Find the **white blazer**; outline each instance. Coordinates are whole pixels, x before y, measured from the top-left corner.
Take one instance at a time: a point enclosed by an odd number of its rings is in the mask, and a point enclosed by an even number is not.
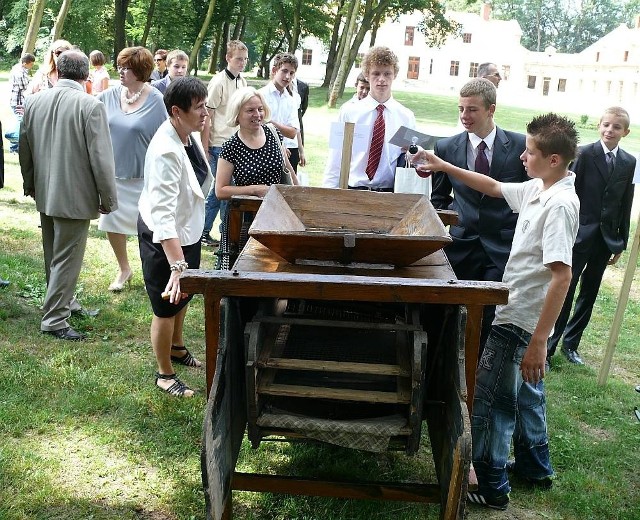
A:
[[[191,140],[202,154],[207,165],[208,175],[201,188],[183,144],[171,123],[168,119],[161,125],[149,144],[145,159],[144,174],[144,187],[139,202],[139,210],[142,219],[153,233],[153,241],[157,243],[170,238],[178,238],[182,246],[194,244],[201,239],[204,226],[205,198],[211,186],[213,178],[198,135],[193,133]]]

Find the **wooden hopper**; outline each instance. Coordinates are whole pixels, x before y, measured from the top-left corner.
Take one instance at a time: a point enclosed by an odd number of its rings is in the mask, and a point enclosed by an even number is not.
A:
[[[342,190],[296,186],[272,185],[265,197],[249,230],[249,234],[272,251],[291,263],[316,263],[320,262],[368,266],[372,264],[394,267],[408,266],[447,245],[451,240],[444,226],[427,197],[420,195],[371,192],[362,190]]]

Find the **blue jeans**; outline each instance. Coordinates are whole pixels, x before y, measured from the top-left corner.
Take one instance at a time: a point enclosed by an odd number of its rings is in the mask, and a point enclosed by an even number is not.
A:
[[[228,211],[228,201],[225,200],[221,201],[215,196],[215,183],[214,181],[207,196],[205,204],[205,220],[203,233],[206,234],[210,233],[215,219],[219,211],[220,212],[221,218],[221,222],[224,222],[224,220]],[[214,179],[216,176],[218,159],[221,151],[221,147],[209,147],[209,163]],[[220,231],[222,231],[222,224],[220,226]]]
[[[530,340],[531,334],[512,324],[502,325],[493,325],[478,366],[472,416],[473,463],[478,480],[479,492],[487,496],[496,496],[508,494],[511,490],[505,468],[509,455],[510,443],[513,439],[515,459],[515,472],[522,476],[533,479],[540,479],[553,475],[550,459],[546,423],[546,405],[543,382],[533,385],[523,381],[520,369],[520,364]]]
[[[9,141],[10,145],[10,152],[18,152],[19,146],[19,136],[21,123],[23,115],[18,113],[12,108],[15,118],[13,123],[13,127],[5,133],[5,137]]]

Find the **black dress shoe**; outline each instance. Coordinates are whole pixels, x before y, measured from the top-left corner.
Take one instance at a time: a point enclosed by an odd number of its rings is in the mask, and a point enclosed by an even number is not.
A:
[[[562,353],[570,363],[578,365],[584,365],[583,361],[577,352],[578,351],[567,349],[563,347],[562,346],[561,351]]]
[[[48,331],[42,331],[42,333],[54,336],[58,339],[72,341],[82,341],[87,337],[83,334],[78,332],[69,326],[65,328],[56,330]]]
[[[101,309],[90,309],[80,308],[82,309],[72,310],[71,313],[73,316],[86,317],[95,317],[99,314],[100,310]]]
[[[5,280],[0,278],[0,288],[3,288],[8,286],[9,284],[10,286],[10,281]]]

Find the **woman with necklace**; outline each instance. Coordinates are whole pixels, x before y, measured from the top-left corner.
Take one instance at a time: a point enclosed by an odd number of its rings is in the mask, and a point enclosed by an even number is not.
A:
[[[97,227],[106,233],[118,263],[118,273],[109,287],[109,291],[120,292],[133,276],[127,252],[127,235],[137,235],[138,202],[144,183],[144,161],[149,143],[159,127],[168,118],[162,96],[159,92],[148,85],[147,81],[154,67],[153,56],[150,51],[142,47],[130,47],[122,50],[118,55],[117,62],[121,85],[103,92],[97,96],[104,104],[107,112],[116,168],[116,181],[118,201],[118,209],[110,214],[101,216]]]
[[[169,117],[160,127],[149,145],[146,156],[144,186],[139,202],[138,237],[146,289],[152,306],[151,341],[157,364],[156,386],[175,397],[190,397],[195,392],[178,378],[173,367],[174,363],[190,366],[201,366],[189,352],[184,343],[183,328],[187,307],[191,298],[180,290],[180,275],[188,268],[197,269],[200,264],[202,230],[204,226],[205,196],[208,192],[213,179],[199,135],[193,133],[202,131],[208,114],[206,106],[207,89],[197,77],[184,77],[171,82],[164,95],[164,101]]]

